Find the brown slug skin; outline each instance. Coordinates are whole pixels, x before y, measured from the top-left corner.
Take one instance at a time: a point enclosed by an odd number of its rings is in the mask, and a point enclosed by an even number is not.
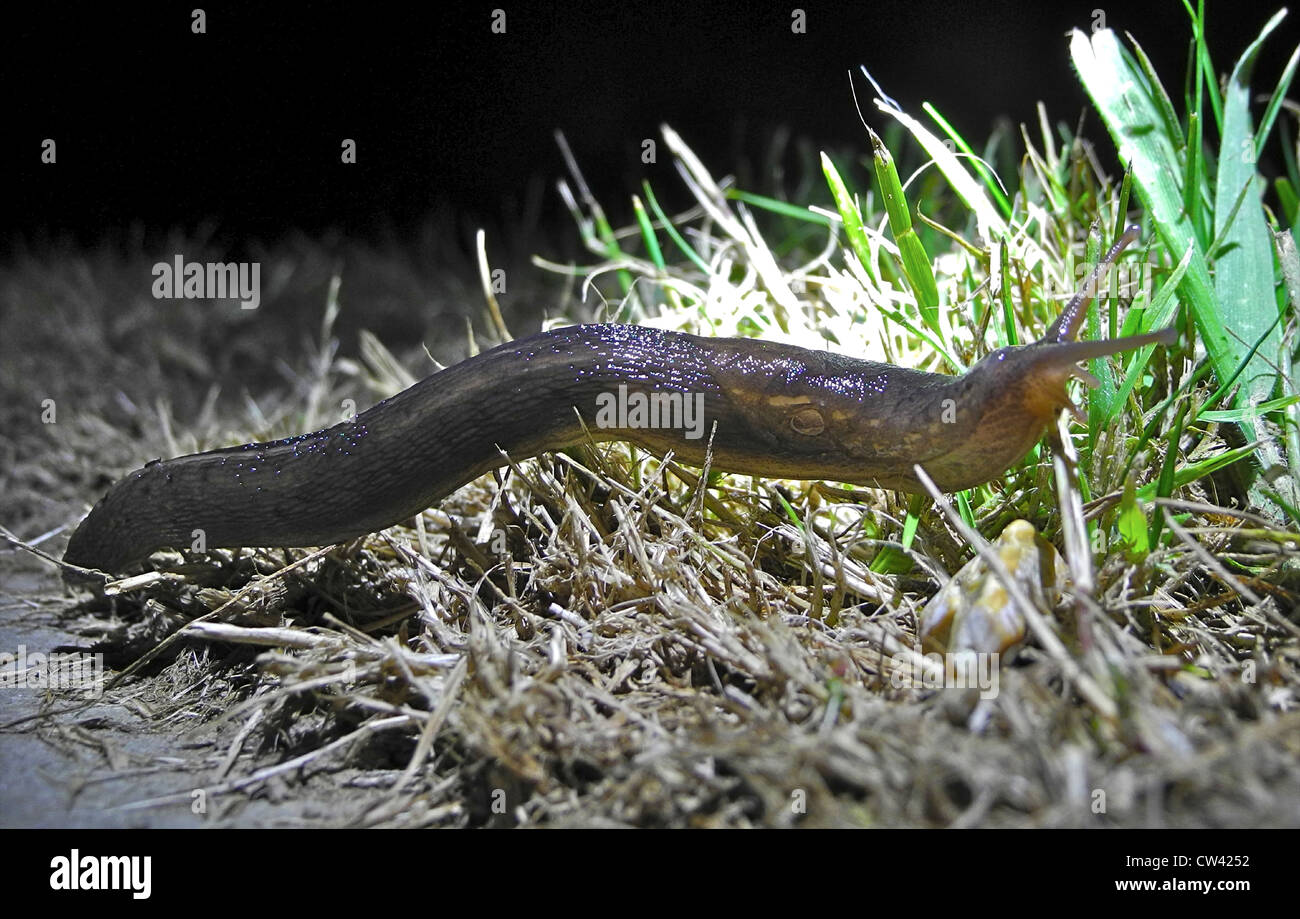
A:
[[[1175,339],[1173,329],[1109,342],[1072,342],[1095,284],[1074,298],[1042,341],[995,351],[958,378],[759,340],[708,338],[636,326],[595,323],[556,329],[502,345],[434,374],[344,423],[318,432],[151,462],[114,485],[75,530],[64,555],[68,564],[117,573],[161,548],[190,546],[199,530],[208,548],[314,546],[342,542],[408,519],[470,480],[505,463],[502,451],[516,460],[594,439],[630,441],[660,455],[669,451],[686,463],[702,465],[712,432],[713,469],[791,479],[824,479],[919,492],[912,465],[920,464],[944,491],[955,491],[994,479],[1026,454],[1068,401],[1065,386],[1082,360]],[[690,402],[702,396],[703,423],[694,427],[598,426],[598,406],[624,386],[630,405],[636,395],[679,393]],[[1089,279],[1096,282],[1137,230],[1130,229]]]

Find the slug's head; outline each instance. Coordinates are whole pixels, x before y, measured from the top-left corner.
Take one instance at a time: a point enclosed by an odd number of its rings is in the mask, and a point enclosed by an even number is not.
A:
[[[1081,421],[1085,420],[1082,412],[1069,398],[1067,386],[1072,379],[1083,380],[1090,388],[1099,384],[1097,378],[1079,366],[1081,362],[1159,343],[1171,346],[1177,339],[1177,329],[1171,326],[1159,331],[1111,340],[1075,342],[1071,341],[1056,342],[1045,338],[1026,346],[1003,348],[989,354],[970,371],[970,378],[982,392],[993,394],[994,401],[1003,403],[1002,411],[1008,414],[1019,413],[1026,424],[1040,431],[1053,421],[1061,409],[1067,409]]]
[[[1171,344],[1177,339],[1175,327],[1146,334],[1106,341],[1074,341],[1090,301],[1117,255],[1139,235],[1136,227],[1130,227],[1089,276],[1082,290],[1073,297],[1042,339],[1029,345],[997,349],[973,367],[961,380],[973,421],[964,440],[944,457],[943,466],[933,461],[926,470],[946,476],[947,491],[988,480],[1023,458],[1065,407],[1082,421],[1083,414],[1069,399],[1067,387],[1071,379],[1079,379],[1094,387],[1099,381],[1079,366],[1081,362],[1158,343]]]
[[[1071,378],[1082,379],[1089,387],[1098,385],[1098,379],[1078,366],[1081,362],[1158,343],[1169,345],[1176,340],[1176,329],[1171,327],[1152,333],[1107,341],[1074,342],[1089,306],[1119,254],[1141,236],[1137,225],[1130,225],[1096,266],[1040,340],[1024,347],[1002,349],[990,355],[976,367],[996,392],[1016,393],[1022,411],[1045,425],[1051,422],[1062,408],[1067,408],[1082,421],[1082,413],[1068,398],[1066,387]]]

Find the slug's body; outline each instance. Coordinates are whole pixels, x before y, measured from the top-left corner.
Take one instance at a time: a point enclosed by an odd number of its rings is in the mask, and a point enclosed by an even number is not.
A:
[[[974,486],[999,475],[1026,454],[1062,407],[1070,406],[1064,388],[1078,361],[1169,339],[1169,331],[1108,342],[1068,342],[1086,301],[1077,297],[1042,341],[995,352],[958,378],[756,340],[708,338],[628,325],[583,325],[558,329],[506,344],[437,373],[350,420],[320,432],[152,462],[114,485],[79,526],[67,546],[66,562],[115,573],[162,547],[190,545],[199,530],[208,548],[328,545],[364,535],[411,517],[467,482],[505,462],[502,452],[517,460],[593,439],[630,441],[661,455],[671,450],[682,461],[702,466],[708,448],[718,470],[795,479],[825,479],[913,491],[921,490],[912,468],[918,463],[946,492]]]

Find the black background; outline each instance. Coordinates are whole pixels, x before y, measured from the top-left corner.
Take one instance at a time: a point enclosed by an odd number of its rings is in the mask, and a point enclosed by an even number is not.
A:
[[[992,876],[1018,900],[1043,902],[1064,897],[1081,908],[1117,905],[1230,908],[1284,895],[1291,830],[1236,832],[1226,830],[1055,831],[1050,837],[1003,830],[973,830],[942,836],[918,830],[895,829],[886,845],[868,846],[846,831],[825,831],[813,841],[830,840],[864,861],[868,881],[842,890],[893,910],[945,903],[964,889],[981,903],[996,895],[986,889]],[[309,911],[373,910],[378,898],[374,880],[350,855],[369,841],[316,830],[273,838],[240,829],[226,832],[26,830],[0,872],[6,884],[6,905],[16,912],[23,907],[59,903],[66,909],[115,907],[130,911],[193,908],[196,902],[219,899],[240,909]],[[584,903],[614,903],[628,896],[628,873],[612,870],[625,864],[650,865],[662,857],[662,837],[654,833],[622,834],[616,862],[607,835],[550,830],[564,835],[537,840],[532,834],[460,833],[453,839],[433,833],[395,835],[400,854],[428,875],[429,902],[454,884],[466,891],[490,890],[499,910],[526,909],[537,901],[532,885],[502,882],[502,865],[535,863],[546,844],[558,839],[575,863],[588,867],[581,894]],[[772,853],[766,835],[729,833],[719,849],[714,837],[686,834],[673,837],[679,858],[715,864],[720,883],[685,891],[666,883],[664,892],[705,910],[725,904],[730,911],[758,915],[771,908],[773,883],[755,879],[753,864]],[[142,902],[121,891],[50,891],[51,858],[68,855],[73,847],[82,855],[152,855],[152,898]],[[1250,891],[1117,893],[1117,879],[1249,881]],[[1128,856],[1155,857],[1246,856],[1249,868],[1147,870],[1127,867]],[[248,854],[268,845],[299,845],[309,852],[326,851],[339,840],[355,843],[326,866],[279,854],[277,863],[250,866]],[[944,868],[942,889],[915,876],[918,850]],[[392,871],[397,882],[410,886],[399,865]],[[786,887],[817,883],[792,877]]]
[[[5,14],[1,74],[5,91],[3,166],[5,237],[29,246],[60,237],[85,244],[139,230],[214,226],[220,238],[273,240],[292,228],[317,233],[332,228],[359,239],[411,227],[437,208],[451,209],[464,224],[513,219],[532,187],[548,219],[562,213],[553,184],[564,168],[551,132],[563,128],[596,190],[617,211],[648,170],[638,161],[639,143],[668,122],[721,174],[745,157],[758,160],[780,124],[820,145],[865,144],[849,85],[849,71],[864,63],[909,113],[929,99],[976,143],[985,138],[996,116],[1032,122],[1040,98],[1053,118],[1074,124],[1088,104],[1069,63],[1067,32],[1089,26],[1098,7],[1112,28],[1133,32],[1178,100],[1191,27],[1181,3],[873,2],[853,4],[796,3],[807,12],[808,34],[790,33],[791,3],[534,3],[506,5],[508,33],[492,35],[489,17],[500,1],[479,4],[224,4],[207,6],[207,35],[190,33],[192,3],[52,4]],[[1209,11],[1214,66],[1224,73],[1277,7],[1214,4]],[[1264,49],[1255,86],[1268,93],[1300,34],[1294,14]],[[347,136],[358,142],[358,165],[340,165],[340,141]],[[46,136],[58,141],[58,165],[40,165],[40,144]],[[858,76],[858,90],[867,108],[870,92]],[[1088,133],[1105,141],[1094,116]]]

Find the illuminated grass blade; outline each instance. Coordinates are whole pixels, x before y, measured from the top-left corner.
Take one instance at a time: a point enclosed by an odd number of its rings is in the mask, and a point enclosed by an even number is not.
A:
[[[869,243],[857,204],[830,158],[823,152],[821,156],[821,166],[843,225],[847,239],[867,275],[875,283],[877,279]]]
[[[967,142],[930,102],[924,102],[922,108],[942,129],[953,142],[969,159],[970,164],[983,180],[985,187],[996,201],[1003,216],[1009,218],[1012,214],[1012,206],[996,177],[985,163],[972,149]]]
[[[917,304],[923,323],[937,334],[940,330],[938,319],[939,295],[930,259],[913,227],[906,198],[892,157],[878,135],[869,130],[873,149],[873,163],[892,232],[898,245],[905,276],[917,299]]]
[[[1263,182],[1256,167],[1255,134],[1249,109],[1249,80],[1255,59],[1265,39],[1285,14],[1277,14],[1237,62],[1223,100],[1223,144],[1219,158],[1215,190],[1215,238],[1223,242],[1215,256],[1215,282],[1220,308],[1231,321],[1234,340],[1240,344],[1234,350],[1239,363],[1247,358],[1241,349],[1263,338],[1263,342],[1239,378],[1242,388],[1236,404],[1245,406],[1269,399],[1274,388],[1281,333],[1276,326],[1277,310],[1274,294],[1272,246],[1262,207]],[[1236,202],[1244,192],[1246,197],[1239,207]]]

